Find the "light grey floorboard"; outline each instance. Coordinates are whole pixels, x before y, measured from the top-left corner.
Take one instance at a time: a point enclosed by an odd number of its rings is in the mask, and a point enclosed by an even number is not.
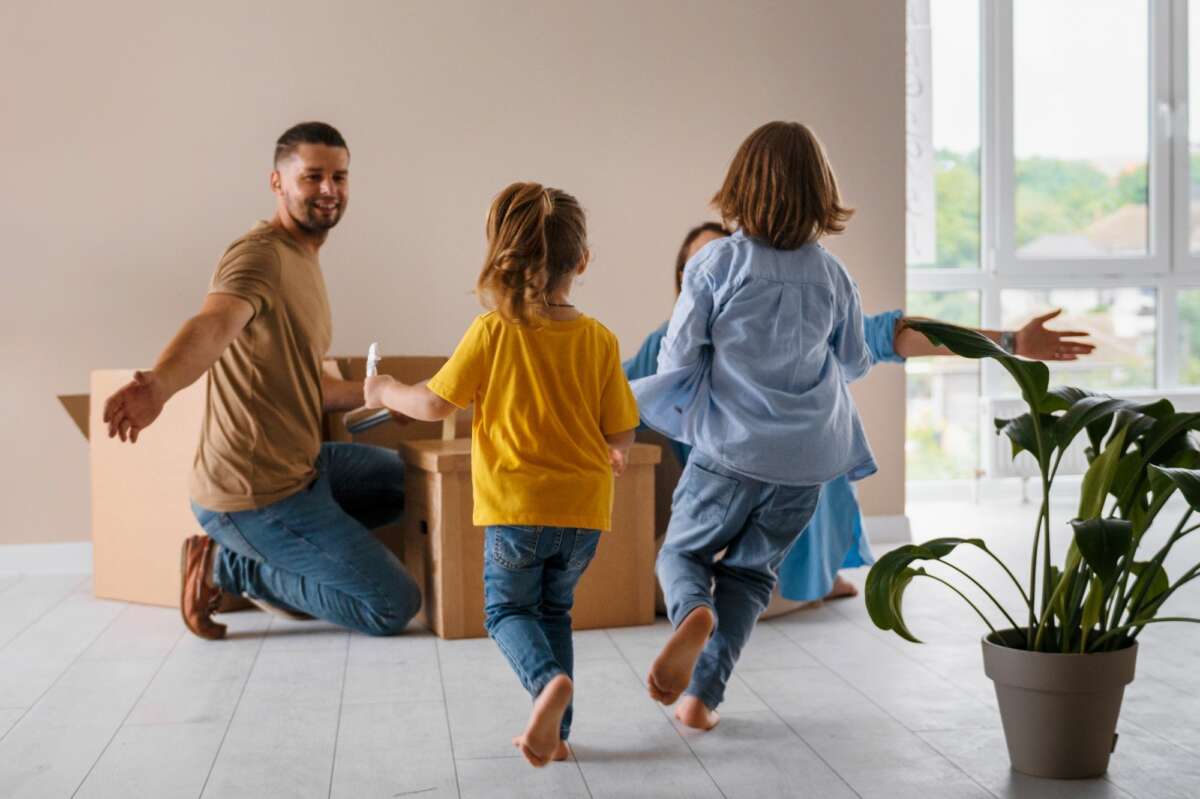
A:
[[[160,664],[160,660],[148,659],[79,661],[69,668],[55,684],[0,742],[0,795],[8,798],[69,796],[77,789],[112,738]]]
[[[25,577],[11,586],[13,593],[6,597],[5,612],[0,615],[0,652],[19,634],[74,593],[76,589],[84,583],[85,578],[80,575],[38,575]]]
[[[685,732],[690,745],[723,794],[730,799],[758,799],[762,797],[787,796],[799,799],[851,799],[857,795],[845,781],[787,727],[772,711],[742,714],[724,713],[717,727],[708,733]]]
[[[194,799],[199,796],[222,739],[227,724],[222,721],[182,724],[126,725],[121,728],[76,794],[77,799],[127,799],[138,796],[154,797],[158,799]]]
[[[414,796],[424,799],[441,799],[458,795],[455,771],[444,707],[440,700],[429,702],[381,702],[343,706],[339,732],[331,796],[340,799],[363,799]]]
[[[587,799],[591,796],[579,770],[573,762],[554,763],[542,769],[533,769],[523,759],[501,758],[485,758],[461,761],[458,766],[461,783],[461,794],[464,799],[534,799],[539,796],[548,799]],[[644,792],[643,797],[656,795]]]
[[[225,799],[229,797],[254,797],[264,799],[315,799],[328,797],[333,760],[338,711],[337,704],[317,704],[258,703],[254,705],[240,704],[222,744],[203,793],[205,799]]]

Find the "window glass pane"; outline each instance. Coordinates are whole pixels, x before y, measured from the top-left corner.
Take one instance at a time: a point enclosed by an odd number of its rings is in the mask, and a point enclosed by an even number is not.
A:
[[[1147,251],[1148,209],[1149,72],[1148,51],[1149,14],[1146,0],[1016,0],[1014,7],[1014,62],[1015,242],[1019,256],[1034,258],[1086,258],[1145,255]]]
[[[908,480],[923,480],[974,477],[979,464],[980,373],[979,361],[950,357],[909,358],[906,364],[907,404],[906,459]],[[952,291],[948,292],[909,292],[906,313],[911,316],[923,316],[973,327],[979,326],[979,294],[975,291]]]
[[[907,260],[910,267],[978,268],[980,244],[980,57],[979,4],[970,0],[908,0],[906,157],[907,165]]]
[[[1200,385],[1200,289],[1190,289],[1179,292],[1177,301],[1179,317],[1180,357],[1180,366],[1179,381],[1186,385]]]
[[[1192,252],[1200,252],[1200,104],[1200,33],[1200,3],[1188,2],[1188,101],[1189,115],[1193,121],[1189,120],[1190,211],[1190,248]]]
[[[1060,330],[1087,330],[1096,349],[1091,355],[1072,362],[1050,363],[1051,383],[1103,391],[1127,388],[1153,388],[1155,384],[1156,334],[1156,294],[1154,288],[1138,287],[1117,288],[1066,288],[1027,290],[1006,290],[1001,292],[1002,323],[1006,329],[1017,329],[1034,317],[1060,307],[1064,312],[1047,325]]]

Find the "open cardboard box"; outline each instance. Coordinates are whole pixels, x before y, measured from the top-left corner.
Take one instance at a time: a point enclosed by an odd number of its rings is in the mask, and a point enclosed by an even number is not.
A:
[[[134,369],[94,370],[90,378],[90,395],[60,395],[60,402],[90,444],[94,593],[99,597],[177,608],[180,589],[179,562],[181,543],[186,537],[203,532],[190,510],[188,498],[190,476],[204,410],[206,381],[201,379],[172,398],[154,424],[142,432],[136,445],[109,438],[101,418],[104,400],[132,378]],[[352,440],[398,448],[403,441],[438,438],[464,430],[469,435],[469,416],[457,413],[456,427],[435,423],[383,424]],[[445,357],[386,357],[380,362],[380,372],[410,382],[427,379],[446,361]],[[365,357],[328,360],[325,367],[331,375],[360,380],[365,374]],[[325,415],[325,438],[335,441],[351,441],[338,413]],[[400,556],[403,550],[398,526],[381,530],[380,538]]]
[[[404,564],[423,591],[422,615],[428,627],[442,638],[453,639],[485,636],[483,574],[484,530],[472,524],[471,444],[467,439],[449,440],[412,440],[400,447],[406,463],[406,506],[403,523]],[[616,479],[611,530],[604,532],[595,556],[576,588],[572,619],[575,630],[652,624],[655,616],[655,551],[654,498],[655,469],[662,456],[659,447],[637,442],[630,450],[624,475]]]

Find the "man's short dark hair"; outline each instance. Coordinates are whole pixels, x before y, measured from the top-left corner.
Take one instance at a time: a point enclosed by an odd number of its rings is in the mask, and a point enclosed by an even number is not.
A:
[[[310,121],[296,124],[283,133],[276,142],[274,157],[274,162],[276,166],[284,159],[291,155],[300,144],[321,144],[332,147],[337,147],[349,150],[345,140],[337,129],[327,123],[316,121]]]

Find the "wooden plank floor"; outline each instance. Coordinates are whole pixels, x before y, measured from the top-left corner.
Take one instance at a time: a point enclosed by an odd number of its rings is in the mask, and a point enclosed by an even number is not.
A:
[[[859,599],[798,612],[759,625],[732,681],[719,728],[705,735],[681,729],[643,691],[644,672],[668,633],[667,625],[578,633],[574,758],[539,771],[529,768],[508,743],[522,727],[530,704],[493,643],[487,640],[445,642],[417,629],[397,639],[372,639],[316,622],[287,624],[258,613],[230,614],[230,639],[207,643],[185,633],[174,611],[94,599],[87,575],[0,577],[0,797],[18,797],[449,797],[889,797],[965,799],[971,797],[1200,797],[1200,627],[1162,625],[1144,634],[1137,678],[1127,691],[1117,751],[1106,779],[1059,783],[1022,777],[1009,769],[991,686],[981,672],[978,619],[934,586],[918,585],[906,603],[911,628],[928,643],[917,647],[873,628]],[[909,506],[917,540],[948,534],[982,535],[1018,564],[1025,558],[1034,508],[1013,503],[923,503]],[[1174,600],[1173,615],[1197,615],[1200,592],[1188,589]],[[1178,563],[1200,559],[1199,539],[1186,541]],[[1057,523],[1071,517],[1070,505],[1054,508]],[[866,570],[849,573],[861,586]]]

